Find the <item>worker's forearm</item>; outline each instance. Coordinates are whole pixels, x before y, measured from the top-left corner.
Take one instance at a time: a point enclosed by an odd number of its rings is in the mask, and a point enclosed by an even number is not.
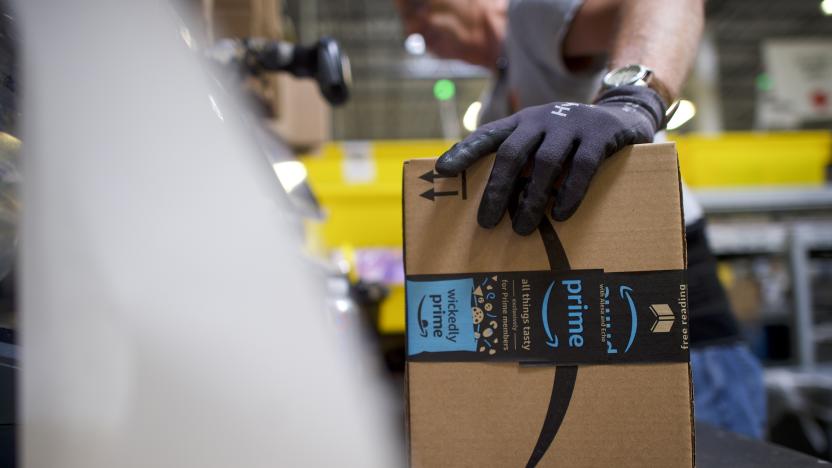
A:
[[[704,21],[704,0],[623,0],[620,6],[618,30],[615,37],[611,57],[610,69],[630,64],[640,64],[652,69],[675,99],[680,91],[696,55]]]

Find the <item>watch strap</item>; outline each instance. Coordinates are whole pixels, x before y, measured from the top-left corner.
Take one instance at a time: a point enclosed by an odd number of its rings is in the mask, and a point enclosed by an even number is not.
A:
[[[672,107],[675,100],[672,94],[667,86],[657,77],[655,73],[651,71],[648,76],[645,82],[647,86],[654,90],[661,97],[665,104],[668,108]]]

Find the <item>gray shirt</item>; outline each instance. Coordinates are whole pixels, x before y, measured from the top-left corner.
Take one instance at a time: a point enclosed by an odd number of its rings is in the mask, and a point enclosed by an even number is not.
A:
[[[563,41],[570,24],[583,0],[512,0],[509,6],[507,32],[504,52],[499,71],[493,81],[480,118],[481,124],[507,116],[516,111],[526,107],[557,101],[590,102],[599,89],[606,59],[599,55],[587,69],[577,73],[569,71],[563,62],[562,49]]]

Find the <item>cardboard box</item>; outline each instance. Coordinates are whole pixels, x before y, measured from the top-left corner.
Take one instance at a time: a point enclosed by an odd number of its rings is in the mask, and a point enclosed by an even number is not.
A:
[[[282,21],[283,17],[279,0],[200,0],[202,13],[208,30],[208,41],[212,42],[217,39],[225,37],[243,38],[250,37],[263,37],[275,39],[284,39],[284,33]]]
[[[326,141],[331,140],[331,109],[322,96],[315,80],[306,78],[300,79],[284,73],[273,76],[275,93],[272,102],[272,107],[276,118],[269,120],[268,127],[278,133],[285,142],[296,149],[305,150],[316,147]]]
[[[409,454],[412,467],[506,467],[529,466],[564,467],[692,467],[694,450],[692,395],[687,349],[687,299],[683,273],[686,263],[678,164],[673,144],[631,146],[608,160],[598,172],[580,209],[565,223],[545,223],[540,232],[524,238],[513,233],[508,216],[493,230],[479,228],[475,215],[494,157],[480,162],[460,176],[446,179],[433,173],[434,160],[412,160],[405,163],[403,196],[407,311],[408,366],[407,371]],[[584,280],[583,308],[575,305],[567,279],[576,275]],[[471,315],[467,315],[467,288],[471,288]],[[603,293],[616,286],[605,307]]]

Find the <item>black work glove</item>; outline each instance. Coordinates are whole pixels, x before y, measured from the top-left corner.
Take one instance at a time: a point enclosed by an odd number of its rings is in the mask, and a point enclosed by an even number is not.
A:
[[[558,221],[565,220],[575,212],[586,193],[589,183],[602,161],[627,145],[652,142],[654,135],[664,124],[666,107],[659,95],[650,88],[641,86],[622,86],[606,91],[594,105],[557,102],[525,109],[509,117],[484,125],[444,153],[436,162],[436,172],[446,175],[456,175],[484,156],[497,151],[496,159],[479,207],[478,223],[487,229],[496,226],[502,217],[517,189],[521,189],[512,227],[519,234],[528,235],[538,228],[551,195],[555,198],[551,216]],[[528,162],[531,170],[530,180],[526,183],[519,178]],[[556,181],[565,173],[561,185],[556,190]]]

